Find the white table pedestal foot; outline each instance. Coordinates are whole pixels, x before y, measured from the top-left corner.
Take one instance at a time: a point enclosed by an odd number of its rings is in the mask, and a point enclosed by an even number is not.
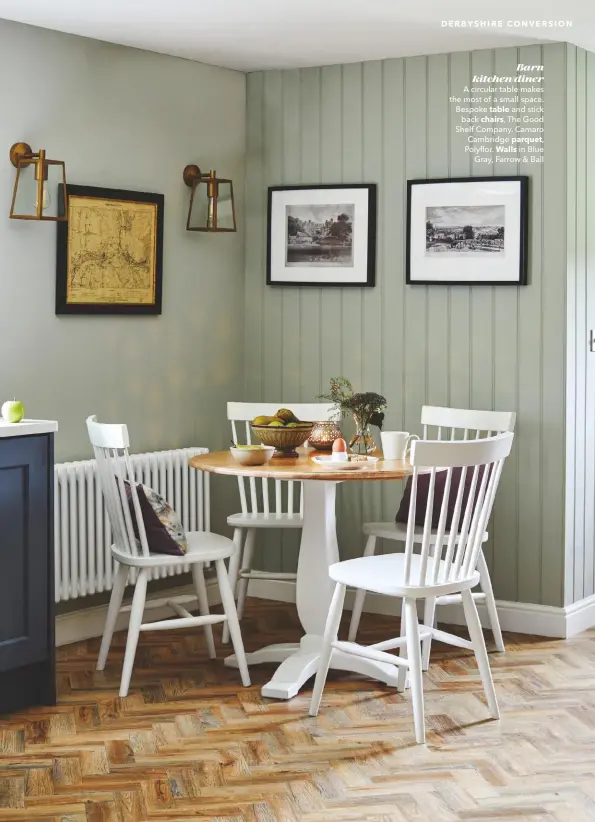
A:
[[[280,644],[267,646],[247,656],[248,665],[269,662],[281,662],[270,681],[261,688],[262,697],[281,699],[290,699],[296,696],[306,681],[316,674],[322,645],[322,636],[314,635],[305,635],[299,644]],[[332,655],[330,667],[332,669],[355,673],[381,681],[390,687],[397,687],[398,679],[398,667],[374,661],[335,650]],[[225,665],[237,668],[235,655],[225,658]]]

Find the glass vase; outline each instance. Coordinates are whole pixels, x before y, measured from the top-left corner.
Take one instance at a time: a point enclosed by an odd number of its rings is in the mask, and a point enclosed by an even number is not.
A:
[[[354,417],[356,428],[355,434],[354,434],[349,443],[349,447],[352,453],[364,455],[370,454],[376,450],[376,443],[371,433],[369,425],[362,425],[356,417]]]

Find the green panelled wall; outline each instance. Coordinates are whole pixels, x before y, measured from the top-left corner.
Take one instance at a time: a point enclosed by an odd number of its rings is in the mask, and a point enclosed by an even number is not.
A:
[[[568,45],[567,86],[567,224],[568,276],[567,299],[566,474],[566,544],[565,603],[570,604],[595,594],[594,550],[595,546],[595,367],[595,354],[588,350],[589,331],[595,331],[595,236],[593,230],[593,217],[595,213],[595,150],[592,143],[595,130],[595,55]]]
[[[514,410],[518,413],[517,440],[506,467],[495,511],[487,554],[498,599],[560,605],[564,598],[564,474],[566,278],[567,90],[568,48],[565,43],[252,74],[248,76],[245,361],[245,398],[251,400],[312,401],[334,374],[345,374],[361,389],[381,391],[388,398],[387,427],[418,431],[422,403]],[[483,175],[487,173],[530,175],[530,284],[525,288],[406,286],[404,273],[406,180],[412,178]],[[373,289],[272,288],[265,286],[266,222],[266,188],[273,184],[377,182],[379,202],[377,284]],[[474,163],[464,150],[466,135],[456,133],[457,117],[450,109],[449,94],[459,95],[474,73],[514,74],[518,62],[545,65],[545,163],[522,166],[514,156],[497,167]],[[338,520],[342,556],[354,555],[362,550],[361,523],[366,519],[393,518],[401,491],[398,483],[350,485],[339,491]],[[293,570],[297,555],[296,535],[268,535],[259,559],[269,569]]]

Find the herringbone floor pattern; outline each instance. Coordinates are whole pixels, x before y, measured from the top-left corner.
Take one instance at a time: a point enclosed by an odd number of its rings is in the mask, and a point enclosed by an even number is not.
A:
[[[426,748],[414,744],[410,697],[349,675],[331,674],[318,719],[307,717],[309,690],[288,703],[262,700],[259,691],[272,669],[252,668],[253,688],[242,689],[236,672],[208,660],[199,630],[142,634],[131,692],[125,700],[117,696],[125,635],[117,635],[105,673],[94,672],[98,639],[59,649],[59,706],[32,710],[0,719],[0,822],[183,822],[198,818],[206,822],[320,822],[339,819],[348,822],[514,820],[533,822],[578,822],[595,819],[595,631],[566,642],[507,635],[507,655],[490,655],[503,717],[500,722],[488,721],[475,665],[467,652],[435,646],[430,672],[425,677],[428,742]],[[242,625],[248,648],[299,637],[299,630],[292,606],[252,601]],[[369,642],[395,634],[394,620],[367,614],[362,623],[362,633]]]

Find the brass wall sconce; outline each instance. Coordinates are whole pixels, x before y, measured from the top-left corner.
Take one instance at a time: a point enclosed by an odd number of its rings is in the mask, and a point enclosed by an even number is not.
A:
[[[232,181],[228,179],[217,178],[215,170],[211,170],[208,175],[203,175],[199,167],[195,165],[189,165],[184,168],[183,177],[185,184],[192,189],[186,228],[190,231],[215,232],[236,232],[236,224],[235,207]]]
[[[10,161],[17,170],[10,212],[10,219],[18,219],[48,221],[67,221],[67,196],[65,170],[65,162],[48,159],[44,150],[34,153],[28,143],[14,143],[10,150]]]

